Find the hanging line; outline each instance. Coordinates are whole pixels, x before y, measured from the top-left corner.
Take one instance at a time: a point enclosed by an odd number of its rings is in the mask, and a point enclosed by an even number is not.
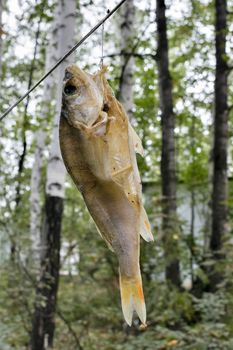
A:
[[[0,120],[1,121],[22,101],[34,90],[58,67],[61,63],[75,51],[78,47],[82,45],[84,41],[88,38],[109,18],[121,7],[126,0],[121,0],[112,10],[107,12],[106,16],[97,23],[83,38],[66,53],[45,75],[32,87],[22,96],[11,106],[1,115]]]
[[[101,54],[100,67],[103,68],[104,56],[104,21],[101,28]],[[110,10],[108,8],[107,13],[108,15],[110,11]]]
[[[102,24],[101,33],[101,54],[100,67],[103,68],[103,63],[104,59],[103,55],[104,57],[104,23]]]

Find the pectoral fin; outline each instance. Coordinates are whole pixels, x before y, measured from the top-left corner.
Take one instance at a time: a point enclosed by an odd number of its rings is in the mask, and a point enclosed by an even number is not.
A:
[[[99,117],[100,121],[93,125],[91,129],[93,134],[97,136],[102,136],[106,133],[107,127],[108,117],[107,113],[102,111],[101,113],[100,111],[100,115]]]
[[[123,188],[126,192],[128,190],[125,188],[125,184],[129,178],[129,176],[132,171],[132,165],[130,164],[124,167],[119,168],[114,170],[111,174],[113,181]],[[117,165],[121,163],[119,162],[117,162],[117,159],[116,162]]]

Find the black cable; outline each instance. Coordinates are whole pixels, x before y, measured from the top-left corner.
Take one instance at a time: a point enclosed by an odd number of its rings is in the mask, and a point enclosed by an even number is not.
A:
[[[121,0],[119,4],[114,7],[113,10],[109,11],[109,9],[107,15],[96,24],[83,38],[66,53],[49,71],[32,87],[22,96],[11,106],[4,112],[0,118],[0,121],[2,121],[15,107],[29,95],[32,91],[36,89],[36,87],[40,85],[55,69],[83,43],[90,36],[109,18],[115,13],[126,0]]]

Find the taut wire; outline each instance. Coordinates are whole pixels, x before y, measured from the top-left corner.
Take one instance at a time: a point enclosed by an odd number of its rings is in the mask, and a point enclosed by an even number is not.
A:
[[[83,44],[83,42],[87,40],[100,26],[104,24],[106,20],[110,18],[123,4],[126,0],[121,0],[113,9],[107,12],[106,16],[99,21],[80,41],[76,44],[61,58],[58,61],[48,72],[44,74],[40,80],[36,83],[23,95],[12,105],[1,115],[0,120],[1,121],[22,101],[34,90],[59,66],[65,59],[69,56],[79,47]]]

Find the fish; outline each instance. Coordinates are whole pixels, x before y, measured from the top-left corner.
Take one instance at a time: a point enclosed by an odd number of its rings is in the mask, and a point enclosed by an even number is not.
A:
[[[140,234],[147,241],[153,241],[150,223],[142,202],[142,188],[140,176],[137,164],[136,153],[143,155],[143,147],[140,139],[131,125],[124,108],[116,98],[106,78],[107,67],[104,66],[94,74],[89,74],[74,64],[66,68],[63,84],[62,103],[59,131],[60,148],[64,163],[68,172],[76,186],[81,193],[88,209],[95,223],[98,232],[111,250],[116,254],[119,264],[119,282],[123,315],[128,325],[132,326],[133,313],[136,312],[143,325],[146,325],[146,310],[139,262],[140,252]]]

